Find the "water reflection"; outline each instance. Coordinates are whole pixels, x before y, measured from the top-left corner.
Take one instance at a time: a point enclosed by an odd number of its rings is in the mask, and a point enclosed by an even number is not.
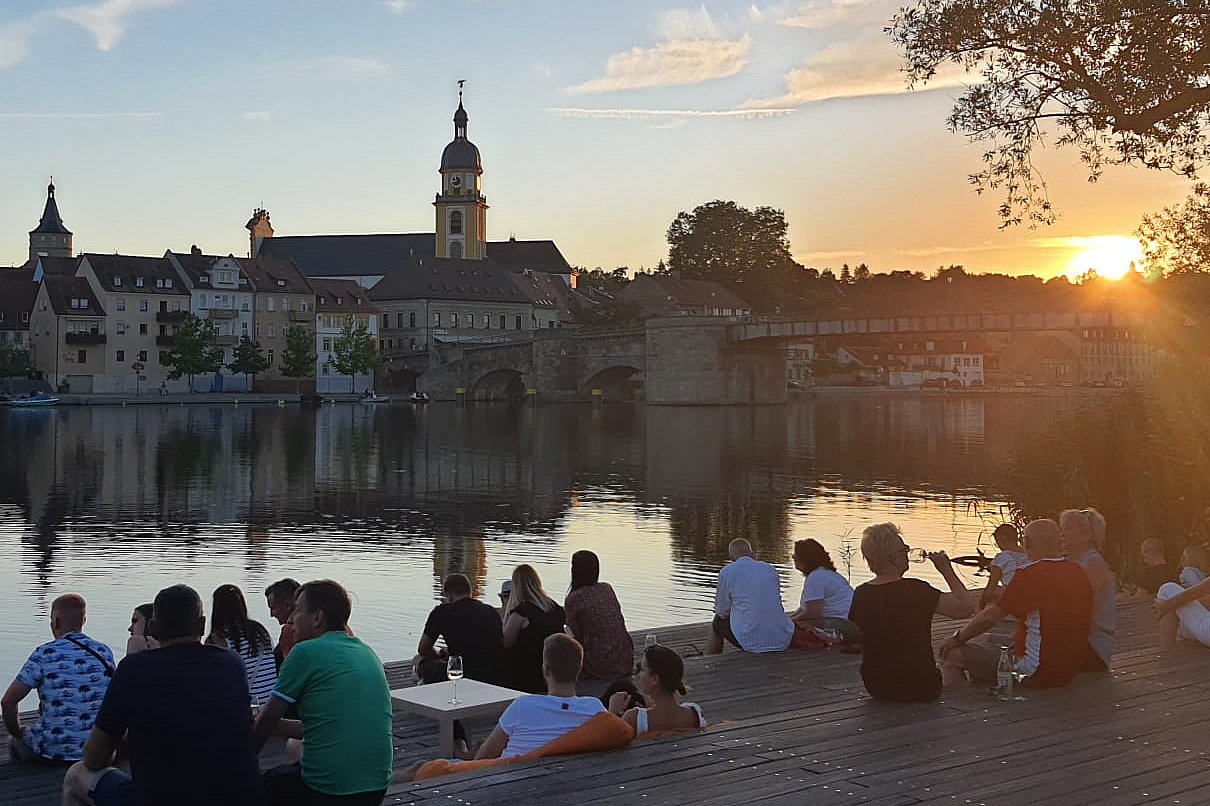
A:
[[[578,548],[596,549],[635,626],[703,618],[710,608],[713,581],[731,539],[742,536],[783,569],[787,602],[795,601],[799,582],[788,563],[793,539],[814,535],[835,549],[841,535],[875,520],[898,519],[915,532],[916,543],[969,551],[986,525],[965,509],[968,499],[1000,501],[995,458],[1044,424],[1054,402],[854,396],[768,409],[605,407],[326,406],[322,407],[160,406],[0,412],[0,557],[7,561],[0,602],[19,624],[36,622],[51,590],[79,589],[106,604],[105,628],[119,631],[131,605],[148,599],[159,584],[188,578],[207,594],[211,583],[236,582],[257,591],[278,576],[332,575],[347,580],[360,596],[356,618],[367,636],[390,644],[383,656],[404,657],[447,573],[461,570],[488,599],[519,560],[537,564],[550,591],[567,586],[567,557]],[[0,663],[14,662],[36,636],[38,625],[20,640],[0,640]],[[852,570],[855,583],[866,573],[858,560]]]

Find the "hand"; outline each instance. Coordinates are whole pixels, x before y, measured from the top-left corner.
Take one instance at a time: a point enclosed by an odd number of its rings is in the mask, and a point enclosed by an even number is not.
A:
[[[1161,618],[1166,615],[1172,612],[1176,609],[1171,599],[1162,600],[1157,598],[1153,603],[1153,608],[1157,618]]]
[[[943,641],[938,648],[938,656],[943,661],[950,652],[961,647],[965,644],[955,637],[951,636]]]
[[[937,551],[935,552],[930,552],[926,555],[938,571],[944,572],[945,569],[952,567],[950,559],[945,551]]]
[[[616,716],[620,716],[626,711],[630,701],[630,694],[625,691],[617,691],[610,697],[608,710]]]

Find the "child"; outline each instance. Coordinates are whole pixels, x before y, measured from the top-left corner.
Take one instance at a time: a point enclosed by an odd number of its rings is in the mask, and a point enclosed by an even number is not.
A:
[[[993,531],[993,539],[1000,550],[993,559],[989,571],[989,579],[987,585],[980,598],[980,607],[984,608],[994,603],[999,597],[1001,588],[1009,586],[1016,571],[1028,563],[1027,556],[1020,544],[1019,532],[1014,524],[1004,522]]]
[[[1186,589],[1198,584],[1206,579],[1207,555],[1203,547],[1189,544],[1184,550],[1181,557],[1181,563],[1182,568],[1179,579],[1181,585]]]
[[[1175,581],[1175,576],[1167,561],[1163,542],[1155,538],[1150,538],[1143,541],[1140,548],[1140,553],[1142,565],[1135,575],[1135,583],[1136,593],[1154,597],[1159,589],[1164,583]]]

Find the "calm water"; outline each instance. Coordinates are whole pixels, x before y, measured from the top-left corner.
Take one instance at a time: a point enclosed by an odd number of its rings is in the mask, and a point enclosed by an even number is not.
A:
[[[216,585],[235,582],[246,590],[255,617],[269,624],[261,590],[277,577],[334,577],[354,594],[354,627],[387,661],[411,656],[444,574],[463,570],[491,602],[517,562],[534,563],[551,593],[566,591],[570,553],[588,547],[602,557],[603,577],[616,587],[632,629],[708,618],[714,583],[730,538],[748,536],[760,557],[780,565],[786,606],[795,607],[802,581],[789,562],[792,540],[813,536],[830,547],[842,573],[841,542],[871,522],[895,520],[913,545],[964,554],[988,543],[1003,494],[996,481],[1002,457],[1053,413],[1054,402],[990,398],[887,398],[852,396],[769,409],[577,408],[324,406],[319,412],[296,407],[152,406],[0,412],[0,606],[6,627],[0,637],[0,674],[14,673],[32,646],[47,639],[46,610],[56,594],[78,591],[90,602],[88,632],[122,651],[130,610],[169,583],[188,582],[207,598]],[[850,570],[855,584],[870,576],[858,554]],[[912,569],[940,584],[930,567]]]

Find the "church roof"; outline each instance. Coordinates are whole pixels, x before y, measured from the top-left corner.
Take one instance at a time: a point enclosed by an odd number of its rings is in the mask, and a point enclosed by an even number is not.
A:
[[[560,274],[566,274],[571,272],[570,266],[554,242],[550,240],[517,241],[511,239],[507,241],[489,242],[487,246],[487,256],[505,269],[512,271],[520,271],[525,269]]]
[[[441,170],[455,170],[462,169],[478,171],[482,168],[481,156],[478,148],[470,140],[463,138],[457,138],[448,144],[443,151],[441,161]]]
[[[29,234],[73,234],[64,226],[55,198],[55,187],[52,182],[48,187],[47,199],[41,219],[37,228]]]
[[[478,260],[443,258],[421,258],[417,257],[398,267],[384,277],[371,291],[371,297],[378,301],[393,301],[419,299],[513,303],[527,304],[530,298],[512,282],[513,275],[490,260]]]

